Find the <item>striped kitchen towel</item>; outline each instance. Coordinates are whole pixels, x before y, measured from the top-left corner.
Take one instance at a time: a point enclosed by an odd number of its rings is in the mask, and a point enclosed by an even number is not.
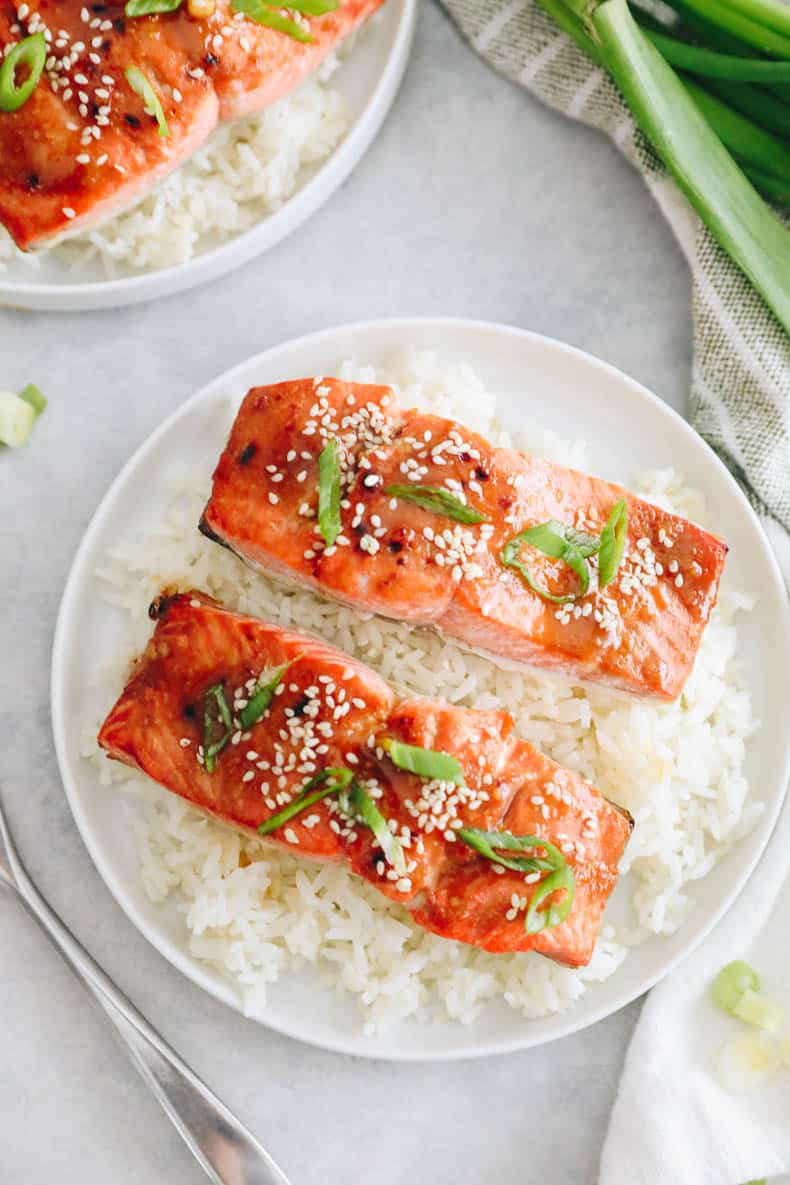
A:
[[[605,131],[641,174],[674,230],[693,272],[694,359],[689,406],[689,420],[721,457],[746,490],[767,531],[785,574],[790,573],[790,340],[744,275],[732,264],[683,197],[635,123],[612,81],[552,22],[535,0],[442,0],[468,41],[494,68],[561,112]]]

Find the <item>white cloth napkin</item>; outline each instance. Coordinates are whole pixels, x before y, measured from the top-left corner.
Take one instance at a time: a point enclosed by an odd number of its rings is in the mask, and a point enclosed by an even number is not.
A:
[[[692,957],[649,994],[629,1050],[602,1156],[599,1185],[737,1185],[760,1178],[776,1179],[790,1173],[790,1069],[782,1069],[766,1084],[746,1093],[734,1093],[721,1084],[716,1071],[719,1051],[730,1035],[744,1026],[720,1012],[710,1000],[710,983],[720,969],[732,959],[745,958],[762,975],[764,995],[790,1010],[790,801],[785,807],[765,855],[735,907]],[[790,589],[790,540],[774,523],[768,530]]]

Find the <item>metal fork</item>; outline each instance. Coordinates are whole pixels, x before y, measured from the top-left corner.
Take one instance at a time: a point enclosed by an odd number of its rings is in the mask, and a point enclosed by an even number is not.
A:
[[[153,1093],[202,1168],[214,1185],[290,1185],[287,1177],[253,1136],[172,1049],[102,970],[39,893],[26,872],[15,847],[0,803],[0,885],[14,891],[32,916],[39,924],[76,976],[89,991],[112,1023],[134,1066]]]

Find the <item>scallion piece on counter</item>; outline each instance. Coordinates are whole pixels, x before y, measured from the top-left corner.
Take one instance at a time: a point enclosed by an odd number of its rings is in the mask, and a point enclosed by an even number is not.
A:
[[[601,541],[596,537],[554,520],[528,528],[507,541],[501,553],[501,560],[504,565],[515,569],[530,588],[543,598],[557,604],[561,604],[577,600],[587,593],[590,583],[590,573],[587,559],[598,551]],[[579,588],[574,592],[562,595],[553,594],[535,581],[526,565],[520,558],[520,550],[525,543],[551,558],[564,561],[579,578]]]
[[[744,960],[734,960],[721,969],[713,982],[711,990],[713,999],[717,1006],[730,1015],[734,1015],[735,1008],[742,995],[748,990],[758,994],[761,986],[760,978],[756,971]]]
[[[291,664],[289,663],[282,666],[272,673],[265,683],[259,682],[244,708],[239,712],[239,721],[243,729],[247,730],[261,719],[269,707],[281,682],[283,676]]]
[[[19,397],[32,407],[37,418],[47,407],[47,400],[39,388],[34,384],[29,384],[20,392]]]
[[[20,396],[11,392],[0,392],[0,442],[12,448],[18,448],[25,444],[31,435],[36,418],[36,413],[31,403],[25,400]]]
[[[553,871],[563,867],[566,862],[562,853],[557,847],[546,840],[532,835],[514,835],[509,832],[491,832],[474,828],[463,828],[456,831],[456,836],[479,854],[492,862],[518,872]],[[533,851],[538,848],[543,849],[546,854],[541,857],[536,855],[516,857],[506,856],[502,852],[520,852]]]
[[[204,695],[203,716],[204,731],[203,740],[203,762],[206,772],[210,774],[214,772],[217,757],[227,744],[232,732],[232,718],[222,682],[208,688]]]
[[[133,92],[137,94],[143,100],[145,112],[156,120],[161,138],[169,137],[169,129],[160,98],[148,78],[138,67],[132,66],[127,69],[125,73],[126,80]]]
[[[613,507],[601,533],[599,542],[598,583],[599,588],[605,588],[614,578],[622,561],[626,541],[628,521],[628,508],[626,499],[620,499]]]
[[[530,900],[525,919],[525,929],[528,934],[535,934],[560,924],[567,918],[573,903],[575,892],[575,877],[570,865],[566,865],[549,874],[537,887]],[[549,900],[546,908],[540,908],[558,890],[564,890],[564,895],[560,901]]]
[[[433,513],[447,517],[465,524],[476,524],[486,521],[486,516],[462,502],[455,496],[442,488],[422,485],[394,484],[385,488],[384,493],[416,505]]]
[[[396,835],[392,832],[386,820],[372,799],[354,778],[339,796],[339,804],[344,813],[360,821],[372,831],[388,863],[402,876],[406,875],[406,864],[402,846]]]
[[[27,102],[41,79],[47,56],[47,44],[43,32],[37,32],[15,43],[0,64],[0,110],[7,113],[15,112]],[[26,67],[27,74],[18,82],[18,77]]]
[[[285,823],[315,803],[336,792],[341,791],[352,781],[353,773],[345,767],[332,767],[324,770],[315,775],[306,782],[297,797],[258,827],[258,835],[265,836],[278,829]]]
[[[336,439],[332,438],[325,445],[319,457],[318,510],[318,524],[320,532],[327,546],[333,546],[341,530],[340,508],[341,492],[340,448]]]
[[[127,0],[125,7],[125,15],[129,18],[136,18],[149,15],[168,13],[178,10],[181,6],[183,0]]]
[[[271,7],[262,0],[232,0],[231,6],[234,12],[243,13],[256,23],[276,30],[286,34],[296,40],[305,43],[309,43],[313,41],[311,34],[295,21],[281,15],[280,11]]]
[[[412,745],[390,738],[385,738],[381,743],[381,747],[388,755],[393,764],[399,768],[425,778],[463,785],[465,780],[463,770],[457,759],[449,754]]]

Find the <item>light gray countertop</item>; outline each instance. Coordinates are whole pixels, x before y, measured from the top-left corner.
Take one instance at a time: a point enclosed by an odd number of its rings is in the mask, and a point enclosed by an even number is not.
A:
[[[442,12],[430,3],[421,12],[414,54],[400,95],[381,135],[348,183],[311,222],[267,255],[204,289],[155,304],[97,314],[53,315],[0,312],[0,388],[38,381],[51,400],[29,449],[0,454],[0,543],[0,783],[24,857],[42,890],[108,971],[182,1054],[270,1147],[296,1185],[483,1185],[591,1185],[624,1053],[639,1010],[636,1005],[585,1032],[539,1050],[483,1062],[431,1066],[377,1064],[315,1051],[245,1021],[189,984],[140,937],[108,894],[79,840],[59,783],[49,724],[49,657],[58,602],[71,559],[90,516],[123,462],[168,412],[214,375],[275,342],[341,321],[401,314],[449,314],[507,322],[561,338],[614,363],[682,410],[691,364],[689,277],[679,250],[641,181],[603,137],[559,117],[493,73],[468,49]],[[0,895],[0,1182],[4,1185],[143,1185],[197,1185],[202,1176],[114,1044],[108,1030],[17,904]]]

